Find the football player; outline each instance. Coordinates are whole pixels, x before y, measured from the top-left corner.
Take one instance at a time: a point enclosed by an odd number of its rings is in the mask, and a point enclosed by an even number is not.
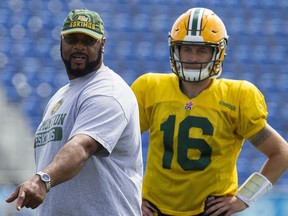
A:
[[[229,216],[236,212],[244,210],[271,188],[286,170],[288,165],[288,146],[286,142],[267,122],[267,109],[263,94],[251,83],[247,81],[218,78],[222,71],[228,38],[225,26],[221,19],[212,11],[206,8],[191,8],[180,16],[175,22],[169,35],[170,57],[170,62],[173,73],[148,73],[139,77],[131,86],[137,98],[140,110],[140,123],[142,132],[149,130],[150,137],[145,175],[143,185],[143,196],[142,211],[144,216],[161,215],[174,215],[189,216],[194,215]],[[238,188],[238,183],[236,163],[245,139],[249,140],[258,150],[267,156],[267,160],[261,170],[255,170],[243,185]]]

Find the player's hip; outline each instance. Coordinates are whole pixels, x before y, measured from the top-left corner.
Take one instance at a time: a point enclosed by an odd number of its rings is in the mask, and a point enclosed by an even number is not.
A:
[[[156,216],[174,216],[171,214],[166,214],[162,212],[161,211],[157,206],[152,203],[153,202],[148,201],[150,206],[154,209],[157,210],[153,212],[153,215]],[[210,216],[208,215],[204,212],[202,212],[198,214],[193,214],[188,216]],[[204,211],[206,208],[206,201],[211,198],[212,198],[211,195],[209,198],[208,196],[205,202],[205,206]],[[218,216],[225,216],[225,214],[226,212],[223,213]],[[212,197],[217,199],[219,197],[214,197],[216,196]]]

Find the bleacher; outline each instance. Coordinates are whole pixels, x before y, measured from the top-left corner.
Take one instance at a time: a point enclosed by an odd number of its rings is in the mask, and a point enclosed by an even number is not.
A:
[[[166,73],[171,71],[169,64],[169,53],[167,37],[172,25],[178,16],[191,7],[208,7],[218,14],[225,23],[229,36],[227,52],[222,77],[237,79],[245,79],[254,83],[264,94],[267,102],[269,114],[268,122],[288,141],[288,114],[287,110],[288,101],[287,86],[288,50],[286,44],[288,40],[288,0],[221,0],[108,0],[104,1],[96,0],[87,1],[81,0],[2,0],[0,6],[0,85],[5,88],[7,101],[11,104],[19,107],[25,116],[29,119],[32,130],[36,129],[40,121],[43,110],[48,100],[56,91],[60,87],[68,82],[64,66],[61,59],[59,50],[60,34],[63,21],[69,11],[75,8],[86,8],[98,11],[104,21],[107,39],[104,58],[105,64],[117,72],[130,84],[139,76],[144,73],[153,71]],[[240,184],[253,172],[259,169],[265,158],[246,142],[238,162]],[[281,188],[288,183],[288,175],[287,174],[276,184]],[[147,150],[147,137],[143,135],[144,145],[144,157]]]

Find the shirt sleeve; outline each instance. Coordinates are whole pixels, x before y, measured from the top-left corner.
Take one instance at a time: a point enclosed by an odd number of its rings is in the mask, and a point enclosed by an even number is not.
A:
[[[250,138],[260,131],[265,126],[267,122],[266,120],[268,115],[266,103],[263,95],[258,88],[249,82],[245,81],[240,87],[239,96],[239,110],[238,124],[237,133],[246,138]]]
[[[125,128],[127,124],[127,120],[124,112],[117,100],[112,97],[103,95],[97,95],[89,97],[82,102],[78,107],[78,111],[75,123],[72,131],[70,137],[72,137],[78,134],[84,134],[88,135],[101,144],[104,148],[104,150],[97,152],[97,155],[103,156],[107,156],[111,153],[119,139]]]

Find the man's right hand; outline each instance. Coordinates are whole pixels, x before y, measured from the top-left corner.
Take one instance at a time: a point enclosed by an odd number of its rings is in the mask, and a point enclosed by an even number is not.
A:
[[[16,209],[19,211],[24,207],[35,209],[36,208],[41,204],[43,203],[46,193],[46,189],[45,184],[41,181],[39,176],[35,175],[34,177],[18,186],[16,189],[6,200],[7,203],[10,203],[16,200],[17,200],[16,205]]]
[[[157,212],[157,210],[150,205],[148,201],[144,200],[142,200],[142,208],[141,206],[143,216],[154,216],[154,214],[152,214]]]

